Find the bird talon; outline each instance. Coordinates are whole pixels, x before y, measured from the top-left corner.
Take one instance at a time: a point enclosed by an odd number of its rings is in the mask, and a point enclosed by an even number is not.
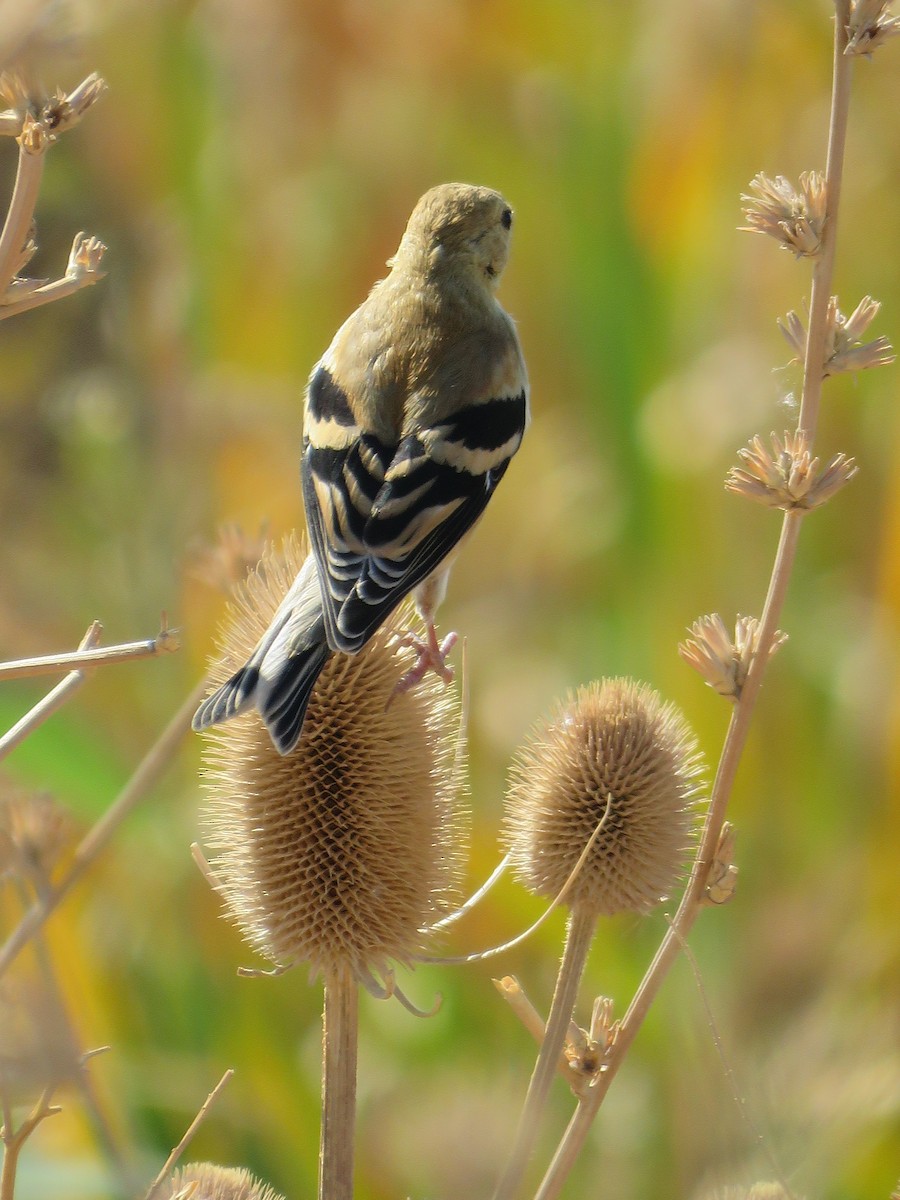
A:
[[[431,670],[448,684],[456,677],[453,668],[445,661],[458,639],[457,633],[451,631],[439,644],[433,624],[429,625],[427,638],[423,639],[409,631],[399,639],[398,646],[415,650],[418,660],[400,679],[393,690],[386,707],[389,707],[395,697],[408,691],[423,680]]]

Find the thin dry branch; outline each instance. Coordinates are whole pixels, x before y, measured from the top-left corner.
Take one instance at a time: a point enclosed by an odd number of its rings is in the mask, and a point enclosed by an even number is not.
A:
[[[5,297],[0,298],[0,321],[72,294],[96,283],[106,276],[100,265],[107,248],[98,238],[79,232],[75,237],[64,277],[49,283],[42,280],[31,280],[17,279],[9,286]]]
[[[46,140],[27,138],[24,128],[19,138],[19,153],[16,178],[6,218],[0,238],[0,298],[5,296],[21,258],[22,251],[28,239],[42,178],[45,158]]]
[[[0,681],[57,673],[64,669],[94,667],[105,664],[155,656],[176,651],[181,647],[177,631],[169,628],[166,616],[163,612],[159,633],[152,639],[103,647],[96,647],[96,636],[91,647],[85,647],[83,642],[76,651],[0,663]],[[95,621],[91,628],[99,636],[103,625]]]
[[[207,689],[207,680],[203,679],[191,692],[111,806],[80,843],[65,874],[27,912],[0,951],[0,978],[31,938],[90,867],[127,816],[146,796],[169,764],[181,740],[190,729],[192,716]]]
[[[195,1117],[177,1145],[172,1150],[162,1168],[146,1193],[145,1200],[153,1200],[169,1173],[175,1165],[195,1135],[224,1088],[230,1081],[234,1074],[234,1068],[228,1068],[216,1086],[209,1094]]]
[[[60,91],[39,101],[34,97],[21,77],[14,72],[0,75],[0,93],[12,106],[0,114],[0,134],[14,134],[19,146],[17,172],[12,194],[0,238],[0,320],[70,294],[103,278],[100,263],[105,247],[98,239],[79,233],[75,238],[64,277],[51,283],[16,278],[35,248],[33,235],[34,215],[43,174],[46,152],[64,132],[75,125],[106,89],[106,83],[93,73],[67,95]]]
[[[0,738],[0,760],[7,755],[74,695],[86,678],[86,672],[82,669],[77,669],[70,672],[67,676]],[[95,621],[90,626],[81,642],[77,653],[89,652],[96,646],[102,631],[101,623]]]
[[[53,1084],[45,1089],[29,1115],[24,1120],[18,1129],[13,1129],[11,1114],[8,1106],[4,1101],[3,1112],[4,1120],[0,1136],[3,1146],[3,1163],[0,1172],[0,1200],[14,1200],[15,1185],[19,1156],[27,1140],[34,1131],[47,1117],[55,1115],[61,1111],[61,1106],[50,1104],[57,1085]]]

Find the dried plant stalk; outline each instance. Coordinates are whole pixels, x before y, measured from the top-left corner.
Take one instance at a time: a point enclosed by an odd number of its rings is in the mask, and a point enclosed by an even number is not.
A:
[[[169,764],[183,737],[189,732],[192,716],[207,687],[205,678],[193,690],[168,724],[112,805],[81,841],[65,874],[52,884],[26,914],[0,950],[0,978],[16,957],[90,867],[124,820],[154,785]]]
[[[104,276],[100,264],[106,248],[99,239],[79,232],[75,237],[64,276],[52,282],[19,278],[19,273],[35,251],[34,215],[43,175],[46,153],[63,132],[75,125],[106,89],[106,83],[96,74],[90,75],[68,95],[59,90],[52,96],[37,99],[17,72],[0,73],[0,97],[11,106],[0,114],[0,134],[14,134],[19,146],[17,172],[7,213],[0,236],[0,320],[61,298],[96,282]]]
[[[17,1129],[13,1128],[12,1116],[9,1105],[3,1100],[3,1123],[0,1129],[0,1140],[3,1146],[3,1161],[0,1170],[0,1200],[14,1200],[15,1187],[19,1156],[28,1138],[43,1120],[60,1112],[60,1107],[51,1103],[55,1089],[54,1085],[45,1090],[31,1112]]]
[[[330,972],[326,975],[323,1020],[322,1113],[321,1121],[318,1194],[321,1200],[352,1200],[353,1192],[359,988],[350,972]]]
[[[180,643],[177,633],[169,628],[164,613],[160,633],[152,639],[103,647],[96,645],[103,628],[100,622],[93,622],[77,651],[0,663],[0,681],[57,673],[61,670],[76,668],[86,668],[117,662],[130,661],[137,658],[153,657],[177,651]]]
[[[146,1193],[144,1200],[154,1200],[163,1193],[163,1189],[167,1176],[184,1152],[220,1095],[234,1075],[233,1069],[229,1068],[209,1094],[198,1112],[180,1140],[170,1153],[159,1173]]]
[[[650,1007],[705,902],[707,879],[720,841],[727,808],[766,667],[778,635],[777,628],[795,558],[804,509],[793,508],[786,511],[757,636],[756,651],[732,711],[711,794],[709,808],[692,873],[674,919],[625,1014],[596,1085],[582,1095],[534,1200],[555,1200],[580,1151],[592,1123]],[[798,426],[804,431],[811,449],[818,421],[836,243],[836,235],[847,124],[852,57],[848,52],[851,0],[836,0],[831,111],[825,179],[827,210],[814,270],[804,362],[803,387]]]

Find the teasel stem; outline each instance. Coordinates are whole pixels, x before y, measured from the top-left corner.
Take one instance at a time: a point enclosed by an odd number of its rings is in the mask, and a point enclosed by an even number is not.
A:
[[[699,848],[687,886],[675,916],[621,1022],[618,1034],[595,1085],[580,1100],[533,1200],[556,1200],[583,1146],[593,1120],[666,977],[701,910],[708,873],[716,852],[732,789],[781,614],[794,562],[803,510],[790,510],[785,513],[760,625],[757,650],[731,716],[715,778]],[[836,225],[849,106],[850,60],[844,55],[851,0],[836,0],[831,113],[826,173],[827,209],[822,252],[814,270],[799,422],[813,444],[824,372],[827,307],[831,292],[836,244]]]
[[[534,1200],[555,1200],[579,1154],[592,1124],[613,1080],[701,910],[708,872],[715,854],[737,770],[749,730],[750,721],[768,657],[762,648],[768,646],[775,634],[795,553],[802,513],[796,510],[785,514],[780,543],[760,628],[760,646],[732,713],[710,798],[710,803],[697,856],[693,865],[690,879],[675,916],[621,1022],[617,1037],[607,1056],[603,1069],[592,1088],[582,1095]]]
[[[544,1035],[529,1085],[519,1123],[514,1146],[493,1200],[510,1200],[515,1195],[534,1147],[540,1121],[554,1076],[558,1068],[560,1055],[571,1019],[579,987],[598,920],[597,914],[588,906],[579,905],[573,908],[568,919],[563,955]]]
[[[354,1149],[358,1044],[358,984],[350,972],[328,972],[325,979],[323,1017],[322,1113],[320,1140],[318,1200],[353,1200]]]

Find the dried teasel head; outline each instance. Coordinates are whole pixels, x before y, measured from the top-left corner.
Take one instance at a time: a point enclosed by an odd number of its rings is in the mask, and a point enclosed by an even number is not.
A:
[[[459,866],[459,715],[451,692],[431,675],[410,691],[392,696],[410,661],[400,642],[404,612],[383,626],[357,655],[333,654],[322,672],[309,705],[300,742],[288,757],[278,754],[257,712],[248,712],[211,731],[205,755],[208,841],[215,854],[211,872],[232,919],[255,948],[279,965],[307,961],[313,973],[354,976],[365,984],[375,972],[387,975],[392,961],[408,963],[421,946],[422,930],[454,902]],[[248,657],[305,558],[297,542],[289,541],[278,556],[270,550],[236,597],[229,626],[222,637],[222,657],[211,672],[213,684],[221,683]]]
[[[190,549],[188,565],[189,574],[211,588],[229,594],[235,586],[244,579],[260,560],[266,547],[268,531],[267,524],[263,522],[256,533],[246,533],[238,523],[227,523],[220,526],[215,543],[196,544]]]
[[[564,898],[567,904],[597,915],[647,911],[669,893],[679,876],[695,833],[702,761],[694,737],[682,715],[650,688],[625,678],[601,680],[577,691],[546,721],[537,726],[515,758],[506,802],[503,837],[516,875],[527,888],[546,897],[559,895],[600,822],[603,826]]]
[[[258,1180],[247,1169],[226,1167],[210,1163],[191,1163],[175,1171],[154,1194],[155,1200],[285,1200],[268,1185]]]

